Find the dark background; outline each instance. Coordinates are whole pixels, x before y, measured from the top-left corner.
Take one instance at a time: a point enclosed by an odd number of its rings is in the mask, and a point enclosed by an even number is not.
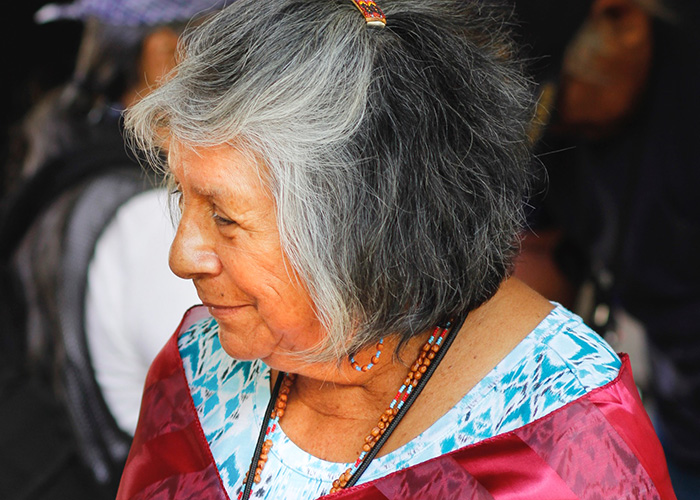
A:
[[[45,0],[25,0],[18,2],[11,2],[5,8],[5,24],[0,32],[0,46],[5,60],[3,65],[4,73],[0,78],[2,94],[5,98],[0,115],[0,198],[5,191],[4,167],[11,158],[21,156],[21,144],[11,140],[17,123],[31,106],[47,91],[68,79],[73,69],[73,64],[83,26],[79,22],[67,21],[38,25],[33,22],[33,15],[43,4],[50,3]],[[700,17],[700,0],[664,0],[676,11],[685,29],[694,31]],[[534,0],[514,0],[526,5]],[[66,3],[59,0],[53,3]]]
[[[10,157],[21,155],[21,145],[9,139],[14,135],[17,123],[31,106],[47,91],[68,79],[73,69],[73,64],[83,26],[77,22],[61,22],[38,25],[33,22],[33,13],[47,2],[39,0],[24,0],[20,2],[11,2],[5,8],[3,28],[0,32],[0,45],[4,57],[3,74],[0,79],[4,101],[0,115],[0,165],[4,167]],[[0,194],[5,191],[5,176],[0,174]]]

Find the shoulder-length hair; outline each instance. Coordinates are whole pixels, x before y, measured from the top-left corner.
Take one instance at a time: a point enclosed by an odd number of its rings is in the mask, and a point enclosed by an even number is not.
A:
[[[179,64],[170,80],[127,112],[127,128],[136,145],[157,165],[162,130],[177,143],[199,147],[229,144],[249,150],[266,164],[265,180],[275,200],[281,241],[288,260],[304,281],[329,336],[312,354],[313,360],[329,359],[353,352],[387,334],[399,334],[403,341],[450,318],[463,316],[490,298],[511,269],[528,188],[531,159],[527,131],[533,114],[532,91],[516,58],[505,12],[484,2],[411,0],[386,0],[379,3],[388,17],[385,29],[371,28],[350,0],[239,0],[184,38]]]

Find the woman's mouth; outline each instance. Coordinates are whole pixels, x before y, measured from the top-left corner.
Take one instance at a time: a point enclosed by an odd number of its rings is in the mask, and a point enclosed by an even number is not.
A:
[[[226,305],[218,305],[207,303],[203,304],[208,308],[210,315],[218,319],[224,319],[229,318],[239,313],[245,306],[245,305],[230,306]]]

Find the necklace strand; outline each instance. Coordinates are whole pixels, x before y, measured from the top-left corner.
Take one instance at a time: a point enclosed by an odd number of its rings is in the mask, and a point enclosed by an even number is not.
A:
[[[366,468],[422,390],[455,336],[449,335],[453,326],[449,321],[444,327],[436,327],[428,340],[422,347],[417,358],[410,368],[396,395],[379,419],[377,424],[365,438],[360,454],[353,465],[345,470],[333,483],[330,494],[355,484]],[[239,493],[237,500],[248,499],[253,485],[261,482],[261,475],[274,442],[269,438],[275,431],[285,412],[289,394],[295,379],[295,374],[280,372],[266,411],[268,418],[267,426],[262,428],[251,464],[243,482],[243,490]],[[252,472],[253,480],[247,481]],[[462,320],[457,329],[461,328]]]
[[[451,327],[449,323],[443,328],[437,327],[429,339],[423,346],[418,357],[407,373],[406,378],[388,407],[380,417],[378,423],[365,438],[362,450],[352,467],[348,468],[340,477],[333,482],[330,494],[345,488],[362,463],[373,449],[395,419],[415,387],[426,372],[428,367],[441,347],[445,335]]]

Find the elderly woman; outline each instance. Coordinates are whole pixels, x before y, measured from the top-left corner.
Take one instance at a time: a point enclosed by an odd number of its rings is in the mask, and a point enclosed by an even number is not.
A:
[[[138,146],[153,163],[165,157],[182,213],[169,261],[175,273],[193,282],[204,305],[189,311],[178,331],[154,362],[146,384],[139,425],[117,498],[220,498],[313,499],[331,493],[333,498],[673,498],[662,452],[635,391],[628,365],[574,315],[509,277],[530,176],[527,133],[532,114],[531,91],[516,62],[500,10],[480,2],[401,0],[381,3],[344,0],[240,0],[185,39],[180,63],[171,79],[129,111],[127,125]]]

